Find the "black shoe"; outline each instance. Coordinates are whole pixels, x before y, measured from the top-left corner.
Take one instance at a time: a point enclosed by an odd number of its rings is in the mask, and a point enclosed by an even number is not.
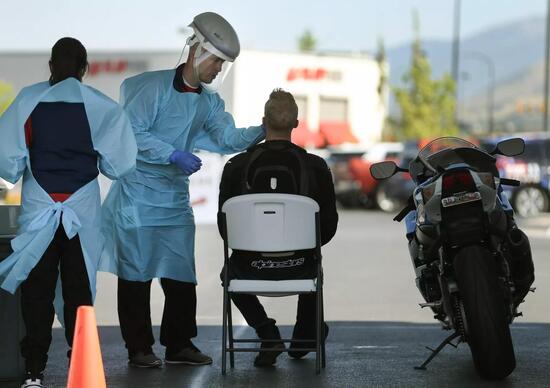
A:
[[[22,388],[44,388],[43,382],[44,376],[43,378],[43,373],[37,373],[27,372],[22,382],[21,387]]]
[[[128,364],[134,367],[143,368],[160,368],[162,365],[162,360],[156,356],[152,350],[142,351],[133,352],[130,356],[129,354],[129,359]]]
[[[285,348],[284,342],[270,342],[268,343],[262,343],[260,349],[273,349],[273,351],[261,352],[257,355],[254,361],[254,366],[260,367],[271,366],[275,364],[277,358]],[[269,322],[257,328],[256,331],[260,339],[267,339],[274,340],[281,339],[280,333],[276,325],[274,320],[269,320]]]
[[[292,338],[296,339],[315,340],[315,329],[311,330],[306,329],[301,326],[300,327],[298,323],[294,326]],[[290,348],[298,349],[303,348],[315,348],[315,342],[309,342],[291,341]],[[310,351],[289,351],[288,353],[291,358],[299,359],[307,355]],[[329,330],[328,325],[324,322],[324,335],[325,341],[328,336]]]
[[[180,364],[193,365],[195,366],[212,364],[212,358],[209,356],[204,354],[195,346],[190,342],[189,343],[190,345],[176,352],[172,352],[168,348],[165,357],[165,362],[168,364]]]

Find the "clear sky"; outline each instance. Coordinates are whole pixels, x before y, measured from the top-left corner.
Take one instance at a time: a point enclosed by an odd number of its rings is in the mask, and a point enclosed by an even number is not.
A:
[[[283,0],[274,1],[254,0],[132,0],[0,0],[0,50],[49,50],[55,41],[62,36],[72,36],[81,40],[88,49],[175,49],[181,47],[183,40],[177,29],[189,24],[195,14],[205,11],[217,11],[231,22],[239,34],[243,48],[282,51],[295,51],[298,36],[308,27],[318,40],[318,48],[333,50],[374,50],[378,37],[383,38],[387,47],[410,41],[411,35],[411,12],[416,8],[419,12],[422,38],[451,39],[454,0]],[[461,0],[462,7],[461,36],[466,36],[503,23],[535,16],[545,17],[547,0]]]

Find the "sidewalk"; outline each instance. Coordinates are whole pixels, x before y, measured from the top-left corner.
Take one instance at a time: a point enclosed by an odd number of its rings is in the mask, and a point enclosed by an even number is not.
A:
[[[199,337],[195,344],[202,350],[214,357],[214,365],[201,367],[169,366],[155,370],[144,370],[127,367],[126,352],[122,343],[118,327],[100,327],[100,337],[108,387],[118,388],[181,387],[306,387],[495,387],[504,384],[483,382],[475,373],[468,347],[463,344],[456,349],[448,347],[429,365],[427,371],[413,370],[414,366],[420,364],[430,352],[423,346],[435,347],[448,333],[441,330],[437,324],[415,324],[395,322],[332,322],[327,348],[327,369],[316,377],[314,370],[314,355],[310,354],[304,360],[296,361],[283,354],[279,357],[276,367],[260,369],[252,366],[254,353],[239,353],[235,355],[235,369],[229,369],[226,376],[220,375],[221,354],[220,350],[221,328],[216,326],[203,326],[199,328]],[[516,351],[517,369],[506,381],[506,387],[548,387],[548,360],[550,356],[550,324],[528,324],[516,323],[511,327]],[[48,367],[46,384],[48,388],[66,386],[67,370],[66,347],[62,330],[55,329]],[[236,335],[253,335],[248,327],[235,327]],[[0,387],[11,388],[20,387],[17,383],[0,383]],[[283,335],[290,335],[292,327],[284,326],[282,330]],[[157,343],[155,350],[159,356],[163,356],[163,350]],[[155,334],[158,339],[158,326]]]

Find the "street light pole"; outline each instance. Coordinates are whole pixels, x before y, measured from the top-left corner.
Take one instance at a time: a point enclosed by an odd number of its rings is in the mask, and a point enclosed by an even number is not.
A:
[[[496,74],[494,62],[489,56],[480,52],[466,52],[465,57],[479,60],[487,65],[488,74],[487,97],[487,110],[488,130],[489,134],[493,134],[494,130],[494,102],[495,84]]]
[[[453,28],[454,30],[453,36],[452,55],[452,76],[455,81],[456,85],[458,85],[459,62],[460,40],[460,0],[455,0],[454,7],[454,24]]]
[[[458,123],[458,103],[459,71],[459,63],[460,41],[460,12],[461,8],[460,4],[460,0],[455,0],[454,4],[453,25],[453,38],[451,66],[452,74],[455,84],[455,119]]]
[[[544,77],[545,81],[544,88],[544,98],[543,121],[543,129],[546,133],[549,130],[548,125],[548,118],[549,96],[549,79],[550,65],[549,61],[550,49],[550,0],[548,0],[547,5],[546,35],[545,44],[545,72]]]

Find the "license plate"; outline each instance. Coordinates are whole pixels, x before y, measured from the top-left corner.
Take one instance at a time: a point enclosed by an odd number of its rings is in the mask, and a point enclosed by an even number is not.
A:
[[[481,200],[481,194],[478,192],[470,192],[461,194],[444,198],[441,201],[443,207],[450,207],[459,205],[470,202]]]

